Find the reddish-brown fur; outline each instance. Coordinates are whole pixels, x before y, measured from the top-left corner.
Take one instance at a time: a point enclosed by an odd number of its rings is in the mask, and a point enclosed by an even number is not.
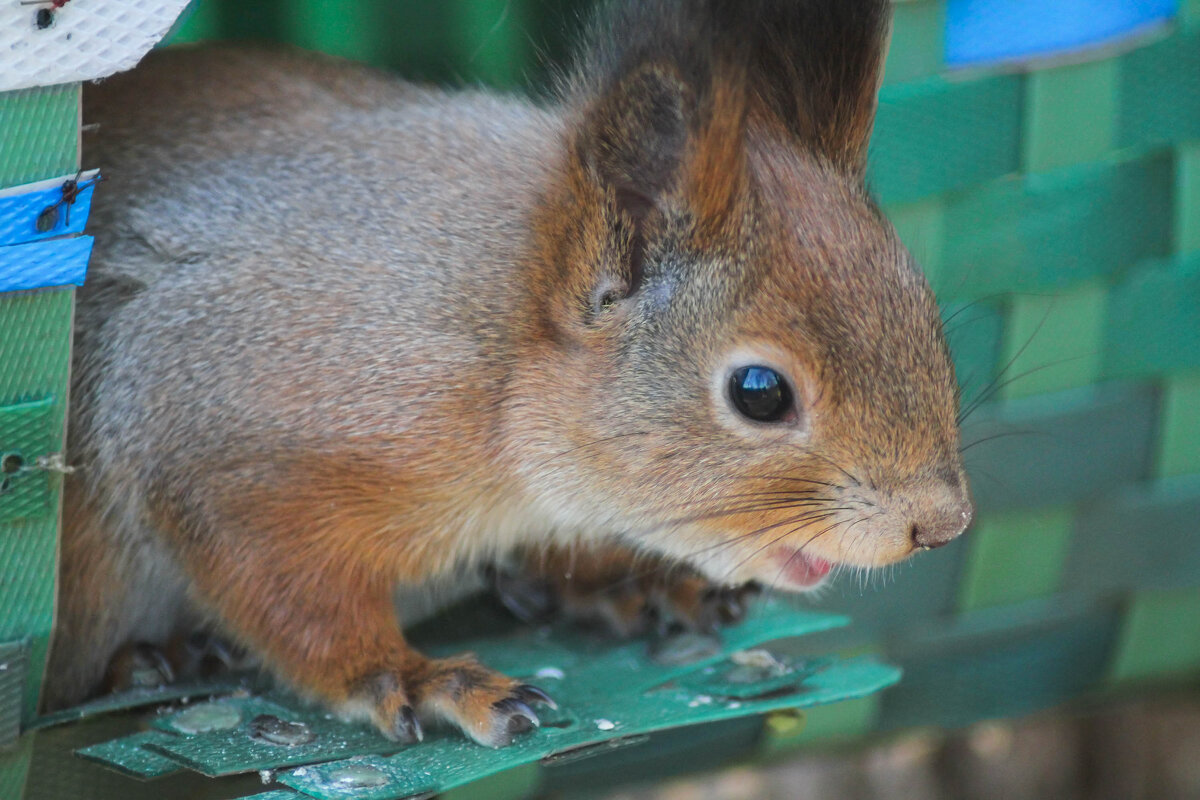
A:
[[[971,516],[958,448],[955,383],[931,292],[862,186],[885,16],[883,0],[757,0],[745,6],[720,0],[646,1],[621,14],[558,106],[542,110],[520,100],[422,91],[351,66],[298,55],[224,49],[156,54],[144,68],[89,92],[84,113],[101,123],[98,144],[86,151],[110,177],[95,210],[99,236],[93,274],[82,294],[72,433],[73,458],[85,468],[68,480],[63,549],[63,595],[47,703],[73,703],[98,685],[106,660],[127,641],[160,641],[202,624],[233,637],[294,686],[403,740],[420,736],[419,716],[445,718],[485,745],[502,746],[535,721],[539,692],[463,657],[432,661],[408,646],[400,629],[413,610],[392,600],[456,582],[469,589],[474,570],[522,550],[582,617],[590,597],[605,596],[609,621],[628,631],[654,596],[685,618],[711,608],[712,586],[760,582],[810,589],[804,570],[883,566],[956,537]],[[733,369],[764,364],[785,377],[797,398],[787,418],[767,424],[740,417],[727,394]],[[603,590],[642,563],[686,565],[617,595]]]

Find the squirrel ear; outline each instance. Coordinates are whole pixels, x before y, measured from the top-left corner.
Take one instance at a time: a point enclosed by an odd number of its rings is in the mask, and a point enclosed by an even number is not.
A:
[[[584,124],[595,128],[598,165],[612,167],[611,174],[649,198],[662,189],[664,177],[678,171],[689,108],[697,132],[713,121],[725,129],[736,129],[744,117],[735,104],[720,102],[722,90],[743,104],[751,127],[767,126],[852,173],[862,174],[875,111],[890,19],[890,0],[642,0],[611,4],[611,19],[594,27],[591,46],[568,88],[590,99],[593,114]],[[722,135],[726,145],[740,141],[735,137]]]
[[[865,170],[868,144],[875,115],[890,22],[890,3],[885,0],[758,0],[738,9],[745,15],[757,15],[758,21],[742,39],[748,61],[750,85],[759,103],[757,112],[778,123],[839,166],[861,175]],[[716,0],[714,6],[730,8],[729,3]]]
[[[648,239],[647,227],[663,206],[664,196],[674,191],[680,184],[688,142],[688,106],[690,102],[686,86],[668,69],[654,65],[644,65],[623,76],[586,108],[575,142],[575,155],[587,174],[613,199],[624,229],[622,246],[624,267],[619,289],[606,283],[596,290],[599,301],[593,303],[594,310],[607,306],[613,297],[634,295],[642,283],[644,258]]]
[[[640,227],[662,196],[677,184],[687,140],[686,89],[677,78],[662,68],[649,65],[636,70],[619,81],[585,112],[577,144],[579,156],[588,170],[600,184],[613,191],[620,210],[629,216],[634,225]]]

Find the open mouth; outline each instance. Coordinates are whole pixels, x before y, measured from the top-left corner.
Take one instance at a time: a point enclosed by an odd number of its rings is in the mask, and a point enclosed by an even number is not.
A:
[[[830,572],[833,565],[828,561],[817,556],[792,548],[781,546],[774,546],[770,552],[771,561],[777,566],[779,572],[775,582],[794,589],[802,590],[814,588],[820,584]]]

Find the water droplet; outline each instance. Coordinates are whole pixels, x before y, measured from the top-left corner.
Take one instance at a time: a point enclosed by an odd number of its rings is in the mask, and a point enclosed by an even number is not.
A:
[[[241,715],[237,708],[221,703],[210,702],[196,705],[178,713],[171,719],[170,724],[176,731],[188,735],[193,735],[235,728],[241,721]]]
[[[676,666],[688,664],[713,656],[720,652],[721,646],[720,639],[711,635],[689,632],[681,632],[656,641],[651,645],[649,655],[655,663],[666,666]]]
[[[750,684],[765,681],[785,675],[792,671],[790,666],[777,658],[767,650],[761,649],[734,652],[730,657],[730,661],[735,665],[725,673],[724,680],[730,683]]]
[[[381,786],[389,781],[388,775],[380,769],[367,764],[351,764],[330,770],[326,775],[327,782],[340,788],[365,788]]]
[[[610,731],[615,729],[616,725],[613,721],[606,719],[599,719],[595,720],[596,729],[603,731]]]
[[[304,722],[294,722],[283,720],[273,715],[265,714],[256,717],[251,721],[248,732],[251,737],[272,744],[286,746],[296,746],[310,743],[316,739],[316,735]]]
[[[551,666],[539,669],[535,674],[536,677],[540,679],[553,679],[560,680],[565,677],[565,673],[559,668]]]

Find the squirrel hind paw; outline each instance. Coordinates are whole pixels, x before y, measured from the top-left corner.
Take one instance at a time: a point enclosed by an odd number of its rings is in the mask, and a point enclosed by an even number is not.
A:
[[[173,683],[177,672],[165,650],[150,642],[131,642],[119,648],[109,661],[100,693],[107,694],[136,689],[155,688]]]
[[[613,558],[602,564],[590,565],[581,559],[569,572],[544,568],[545,564],[538,564],[533,571],[521,573],[497,570],[493,576],[493,587],[502,604],[521,621],[541,624],[559,616],[588,627],[596,627],[619,638],[631,638],[648,634],[662,634],[677,630],[711,633],[724,626],[739,624],[745,616],[752,601],[761,591],[756,583],[728,586],[716,584],[692,570],[672,564],[659,565],[647,572],[645,563],[624,565],[615,570]]]

